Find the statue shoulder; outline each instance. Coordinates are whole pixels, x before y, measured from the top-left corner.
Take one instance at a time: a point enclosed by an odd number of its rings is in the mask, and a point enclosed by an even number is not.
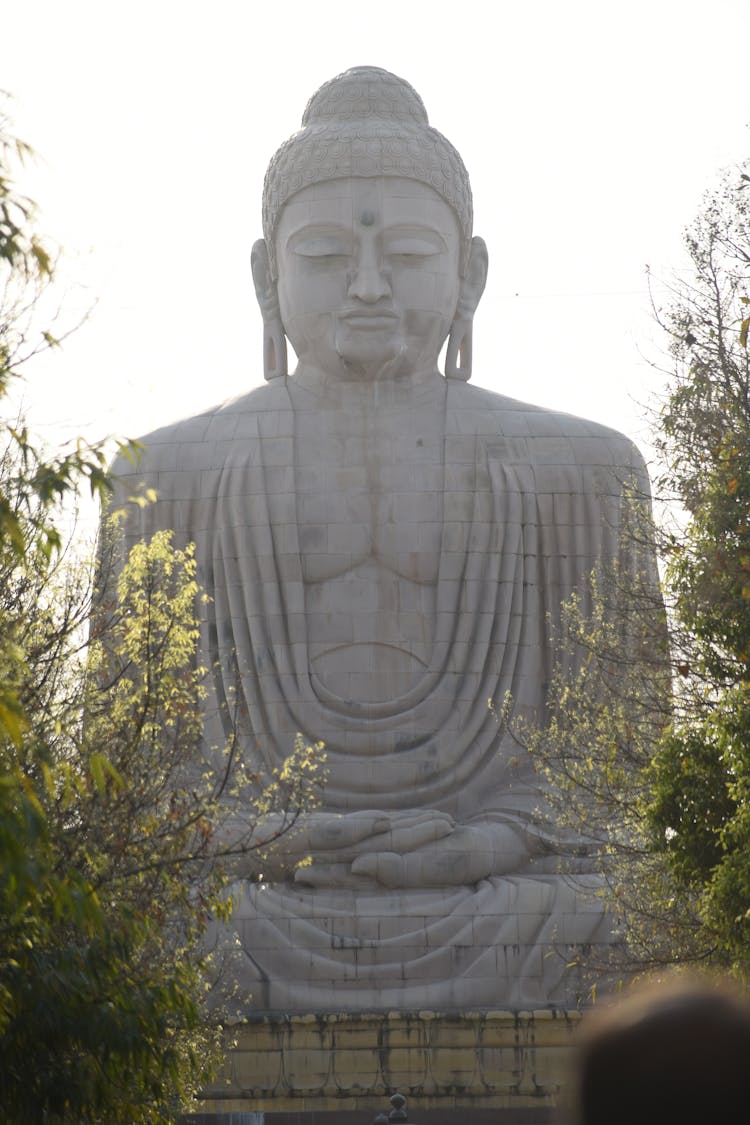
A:
[[[193,416],[181,419],[154,430],[137,439],[137,454],[135,458],[120,453],[113,462],[110,471],[115,480],[126,478],[149,482],[159,474],[181,472],[190,473],[208,468],[207,461],[215,458],[217,448],[243,436],[243,430],[251,428],[253,417],[276,412],[284,412],[290,410],[288,393],[282,379],[275,383],[266,384]]]
[[[476,386],[456,383],[451,386],[453,405],[459,416],[468,412],[472,417],[473,424],[489,436],[500,436],[525,446],[531,460],[559,457],[564,462],[592,466],[616,466],[631,470],[639,475],[646,475],[645,463],[636,445],[624,434],[603,424],[562,411],[535,405]]]

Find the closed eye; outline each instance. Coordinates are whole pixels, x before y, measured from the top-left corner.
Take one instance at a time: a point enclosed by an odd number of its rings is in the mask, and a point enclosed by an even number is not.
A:
[[[389,240],[384,246],[384,254],[389,257],[416,258],[421,258],[433,256],[439,253],[440,249],[431,241],[425,239],[413,237],[401,237]]]
[[[329,237],[317,237],[302,240],[295,245],[294,252],[302,257],[313,258],[329,258],[348,257],[350,253],[350,246],[341,239]]]

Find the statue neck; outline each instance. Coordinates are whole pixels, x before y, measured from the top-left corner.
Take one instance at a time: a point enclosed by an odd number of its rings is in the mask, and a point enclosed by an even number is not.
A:
[[[385,402],[414,401],[432,397],[436,392],[444,389],[445,381],[436,366],[388,378],[369,378],[363,374],[344,378],[341,374],[332,374],[308,363],[300,362],[292,377],[294,385],[334,400],[345,402],[377,400]]]

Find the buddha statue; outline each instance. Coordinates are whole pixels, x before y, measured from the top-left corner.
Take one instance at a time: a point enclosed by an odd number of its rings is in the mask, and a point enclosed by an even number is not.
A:
[[[530,758],[488,704],[510,699],[513,717],[542,719],[562,601],[581,590],[595,565],[616,560],[624,570],[642,565],[619,538],[626,483],[649,491],[642,459],[627,438],[600,425],[483,390],[472,384],[472,324],[487,275],[487,247],[472,232],[472,198],[467,171],[454,147],[430,125],[420,96],[404,80],[376,67],[356,67],[326,83],[309,101],[301,127],[270,160],[263,195],[263,238],[253,248],[252,271],[264,324],[264,384],[233,401],[145,436],[142,462],[114,466],[124,496],[143,483],[159,494],[156,503],[135,508],[124,532],[129,543],[162,527],[195,544],[201,582],[210,599],[202,608],[200,660],[210,671],[205,714],[205,745],[219,745],[234,731],[240,751],[259,778],[268,777],[289,755],[296,736],[325,744],[328,779],[321,804],[284,841],[262,884],[239,870],[230,938],[236,937],[235,982],[255,1011],[574,1007],[583,985],[569,967],[571,946],[610,941],[610,922],[599,900],[566,876],[575,860],[548,812]],[[298,357],[294,372],[287,372],[287,341]]]

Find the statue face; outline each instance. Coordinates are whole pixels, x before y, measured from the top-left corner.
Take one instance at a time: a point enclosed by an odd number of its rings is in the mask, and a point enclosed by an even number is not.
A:
[[[433,369],[455,314],[459,293],[460,232],[457,219],[449,205],[431,187],[406,178],[346,178],[309,186],[292,196],[282,211],[276,233],[279,302],[284,329],[300,360],[300,368],[311,365],[328,374],[350,377],[400,376]]]

